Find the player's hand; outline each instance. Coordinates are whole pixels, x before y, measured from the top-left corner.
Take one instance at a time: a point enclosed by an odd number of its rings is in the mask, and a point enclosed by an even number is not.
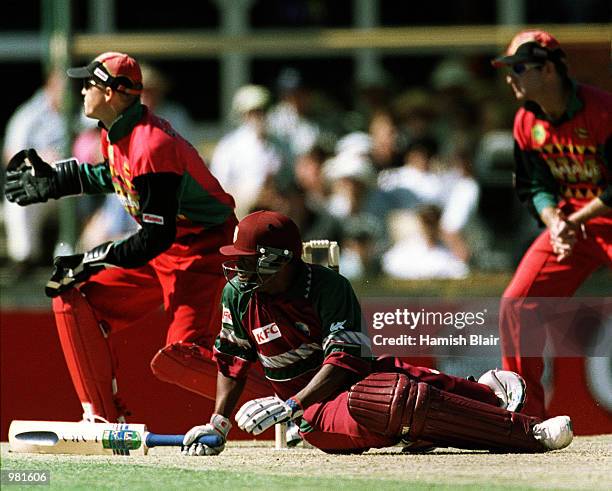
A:
[[[42,160],[34,149],[27,149],[19,152],[10,159],[7,167],[5,189],[6,198],[10,201],[23,206],[35,203],[46,202],[49,198],[53,198],[57,197],[56,185],[53,168],[47,163]]]
[[[549,228],[550,242],[554,253],[557,254],[557,259],[559,262],[570,256],[578,239],[579,226],[568,220],[562,212],[558,210]]]
[[[84,254],[78,254],[66,256],[57,256],[54,260],[54,270],[45,288],[45,293],[48,297],[53,298],[81,283],[85,281],[95,274],[109,265],[106,260],[113,243],[108,242],[98,246]]]
[[[275,396],[252,400],[244,404],[236,414],[235,419],[238,425],[241,429],[254,435],[258,435],[278,423],[281,423],[298,418],[304,413],[301,403],[295,398],[291,398],[284,402]]]
[[[183,441],[182,454],[188,456],[210,456],[219,454],[225,449],[225,443],[227,439],[227,435],[232,426],[230,420],[219,414],[213,414],[209,423],[205,425],[195,426],[186,433]],[[221,445],[213,447],[208,446],[202,443],[195,443],[197,439],[207,435],[219,436],[222,441]]]

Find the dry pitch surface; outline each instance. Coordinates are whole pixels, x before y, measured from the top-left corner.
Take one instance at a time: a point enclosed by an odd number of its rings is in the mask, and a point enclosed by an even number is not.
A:
[[[345,456],[327,455],[315,449],[300,448],[277,452],[269,442],[230,442],[223,453],[216,457],[182,457],[176,449],[152,449],[146,457],[72,456],[20,454],[8,453],[8,444],[2,443],[2,470],[50,469],[53,488],[160,489],[192,487],[192,479],[204,489],[432,489],[612,489],[612,434],[592,437],[577,437],[569,448],[559,451],[539,455],[517,454],[498,454],[442,449],[426,455],[402,455],[397,447],[384,450],[374,450],[359,456]],[[133,482],[128,478],[137,468],[144,476]],[[105,469],[101,478],[96,478],[96,470]]]

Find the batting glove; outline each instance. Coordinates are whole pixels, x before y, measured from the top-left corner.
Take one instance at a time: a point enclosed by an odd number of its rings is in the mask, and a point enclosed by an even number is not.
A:
[[[19,152],[11,158],[8,164],[6,174],[5,194],[8,201],[13,202],[23,206],[35,203],[45,202],[49,199],[57,199],[63,196],[78,194],[82,192],[82,186],[79,175],[79,165],[77,159],[71,159],[55,162],[51,165],[41,159],[34,149],[27,149]]]
[[[219,414],[212,414],[209,424],[194,427],[185,434],[183,441],[183,445],[181,453],[186,456],[207,456],[218,455],[224,450],[228,432],[229,432],[232,426],[230,420]],[[195,443],[199,438],[208,435],[217,436],[221,438],[222,442],[219,446],[211,447],[201,443]]]
[[[106,267],[112,265],[107,262],[113,243],[108,242],[98,246],[84,254],[78,254],[66,256],[57,256],[54,260],[54,269],[51,277],[47,283],[45,289],[45,294],[51,298],[58,296],[62,293],[87,280],[93,275]]]
[[[282,423],[296,419],[303,415],[304,411],[300,402],[295,398],[291,398],[284,402],[275,396],[252,400],[244,404],[237,413],[235,419],[238,425],[241,429],[254,435],[258,435],[278,423]]]

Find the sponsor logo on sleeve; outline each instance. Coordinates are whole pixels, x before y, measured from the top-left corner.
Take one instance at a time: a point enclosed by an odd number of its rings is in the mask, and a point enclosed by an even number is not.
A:
[[[336,332],[337,331],[345,329],[345,325],[344,324],[348,321],[344,320],[343,321],[337,322],[335,322],[331,324],[329,332],[332,333]]]
[[[222,323],[226,324],[233,325],[233,321],[232,317],[231,312],[227,307],[223,306],[222,313]]]
[[[261,345],[269,342],[282,336],[279,328],[276,323],[272,323],[265,326],[259,328],[253,329],[252,333],[257,343]]]
[[[306,335],[308,335],[310,334],[310,330],[307,324],[306,324],[302,322],[295,322],[295,326],[297,330],[298,330]]]
[[[145,213],[144,215],[143,213],[142,219],[144,223],[150,223],[154,224],[163,225],[164,224],[164,220],[163,216]]]

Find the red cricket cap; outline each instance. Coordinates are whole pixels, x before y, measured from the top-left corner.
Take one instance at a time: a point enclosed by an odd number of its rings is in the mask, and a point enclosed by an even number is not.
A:
[[[558,41],[549,33],[541,30],[528,30],[517,33],[511,41],[504,55],[495,58],[492,62],[493,67],[499,67],[519,63],[530,62],[543,63],[548,60],[554,61],[557,58],[561,58],[565,56]]]
[[[294,258],[301,258],[302,242],[298,227],[290,218],[280,213],[272,211],[257,211],[243,218],[236,227],[234,238],[234,243],[220,248],[221,254],[228,256],[255,255],[259,253],[258,247],[272,247],[280,249],[286,249],[292,252]]]
[[[107,52],[97,56],[88,66],[71,68],[67,70],[68,76],[76,79],[93,78],[99,84],[110,87],[118,91],[130,94],[137,95],[141,93],[143,88],[141,68],[135,59],[126,54],[117,52]]]

